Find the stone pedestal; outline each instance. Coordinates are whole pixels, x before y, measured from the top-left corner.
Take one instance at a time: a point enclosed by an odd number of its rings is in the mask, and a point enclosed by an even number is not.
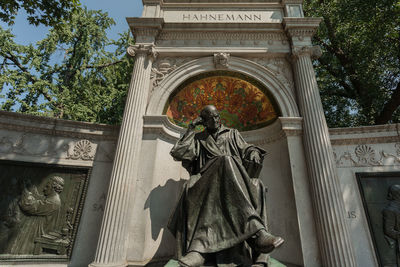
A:
[[[346,266],[356,266],[353,249],[350,241],[348,227],[345,221],[345,210],[343,198],[341,191],[329,136],[328,128],[326,122],[315,76],[312,64],[311,58],[320,56],[321,52],[320,47],[311,47],[311,37],[319,23],[317,20],[288,19],[286,22],[286,29],[292,41],[292,52],[293,66],[298,99],[299,108],[303,119],[303,129],[304,133],[303,137],[313,201],[314,210],[323,266],[329,267]]]
[[[137,170],[143,127],[143,117],[146,107],[152,62],[156,54],[153,49],[153,45],[137,45],[128,49],[128,53],[132,56],[136,56],[131,82],[129,89],[115,157],[113,167],[108,195],[99,239],[96,253],[95,260],[90,266],[96,267],[101,266],[127,266],[126,259],[126,240],[128,236],[128,227],[130,214],[129,205],[132,201],[132,190],[137,177]]]

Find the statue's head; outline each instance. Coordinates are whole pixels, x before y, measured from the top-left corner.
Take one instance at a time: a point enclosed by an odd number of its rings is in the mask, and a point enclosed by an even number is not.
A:
[[[211,105],[208,105],[204,107],[201,112],[200,115],[203,121],[203,125],[210,131],[214,131],[220,128],[221,124],[220,115],[218,111],[215,106]]]
[[[387,199],[388,198],[390,200],[395,200],[400,201],[400,185],[396,184],[391,186],[390,187],[388,193]]]
[[[55,193],[60,193],[63,191],[64,183],[64,179],[58,176],[54,176],[52,177],[51,177],[49,182],[48,182],[43,190],[44,195],[46,196],[50,196],[54,194]]]

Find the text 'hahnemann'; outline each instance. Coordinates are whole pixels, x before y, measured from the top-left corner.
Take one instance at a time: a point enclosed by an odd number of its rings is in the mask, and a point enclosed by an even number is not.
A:
[[[210,21],[216,22],[214,21],[229,22],[240,22],[249,21],[247,22],[253,21],[255,22],[262,21],[262,15],[260,14],[227,14],[222,13],[218,14],[182,14],[183,21],[201,21],[205,22]]]

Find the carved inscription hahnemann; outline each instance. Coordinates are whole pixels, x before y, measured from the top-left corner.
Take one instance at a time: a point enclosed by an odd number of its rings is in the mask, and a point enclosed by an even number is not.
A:
[[[220,13],[218,14],[182,14],[182,20],[185,21],[189,21],[218,22],[216,21],[225,22],[246,22],[244,21],[251,22],[249,21],[257,22],[261,22],[262,20],[262,16],[263,15],[254,13],[244,14],[236,14],[224,13]]]

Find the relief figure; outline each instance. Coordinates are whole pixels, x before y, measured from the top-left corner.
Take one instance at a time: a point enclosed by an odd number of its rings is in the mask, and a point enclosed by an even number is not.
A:
[[[383,216],[383,224],[385,237],[389,244],[392,249],[395,249],[396,253],[396,265],[400,267],[400,185],[396,184],[389,187],[388,196],[388,200],[390,200],[389,204],[382,210]]]
[[[50,238],[56,231],[56,225],[60,214],[61,202],[59,194],[63,191],[64,183],[64,179],[58,176],[52,176],[43,189],[43,194],[39,193],[35,185],[31,185],[28,180],[23,182],[23,189],[18,204],[19,209],[22,216],[21,221],[17,226],[18,228],[18,232],[10,238],[4,253],[9,254],[33,254],[35,246],[35,239],[41,237],[46,237]]]

